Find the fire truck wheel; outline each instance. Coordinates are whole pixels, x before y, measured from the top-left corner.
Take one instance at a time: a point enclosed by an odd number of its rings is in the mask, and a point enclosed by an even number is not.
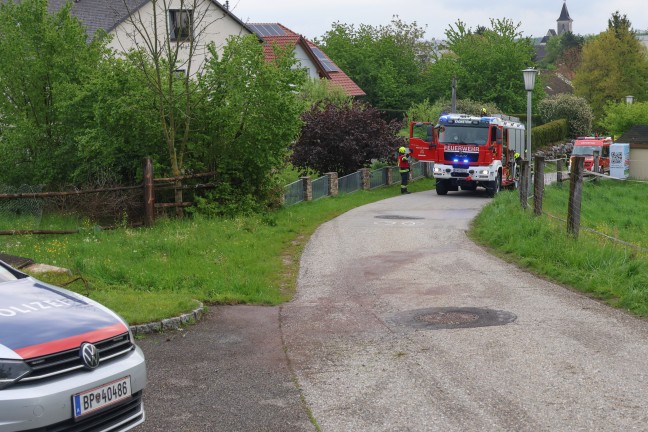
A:
[[[491,197],[493,197],[500,191],[501,187],[501,173],[498,173],[496,180],[490,183],[491,184],[487,187],[488,195]]]
[[[436,191],[438,195],[447,195],[448,191],[447,185],[446,185],[445,181],[441,180],[437,180],[436,183]]]

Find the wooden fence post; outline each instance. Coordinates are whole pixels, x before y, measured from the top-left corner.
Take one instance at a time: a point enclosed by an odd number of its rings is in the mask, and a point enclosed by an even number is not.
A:
[[[578,156],[573,159],[571,166],[570,178],[571,176],[567,221],[567,233],[577,239],[579,234],[582,195],[584,163],[585,158],[582,156]]]
[[[544,180],[545,160],[544,156],[536,156],[534,160],[535,167],[534,184],[534,213],[537,217],[542,214],[542,210],[544,187]]]
[[[600,158],[599,151],[594,151],[593,154],[594,162],[593,160],[592,172],[597,173],[599,173],[600,169],[599,170]],[[594,180],[597,180],[598,178],[599,177],[594,177]]]
[[[522,208],[526,210],[528,207],[529,170],[529,161],[523,159],[520,163],[519,188],[519,195],[520,201]]]
[[[557,160],[557,174],[556,172],[557,178],[557,183],[560,184],[562,183],[563,179],[562,171],[563,169],[563,160],[564,159],[560,158],[558,159]]]
[[[143,180],[144,192],[145,221],[145,226],[151,227],[154,223],[154,210],[155,200],[153,176],[153,166],[150,158],[145,158],[143,162],[143,170],[144,176]]]

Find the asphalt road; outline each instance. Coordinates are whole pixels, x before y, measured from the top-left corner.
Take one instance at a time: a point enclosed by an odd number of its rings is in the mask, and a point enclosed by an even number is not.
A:
[[[296,298],[279,308],[240,306],[212,308],[205,320],[181,332],[148,337],[139,342],[147,355],[150,382],[145,397],[148,419],[140,431],[176,430],[190,431],[316,431],[309,414],[322,431],[624,431],[648,429],[648,323],[525,272],[494,257],[470,241],[465,234],[471,220],[488,200],[484,194],[460,192],[441,197],[430,191],[392,198],[353,210],[319,227],[303,252]]]

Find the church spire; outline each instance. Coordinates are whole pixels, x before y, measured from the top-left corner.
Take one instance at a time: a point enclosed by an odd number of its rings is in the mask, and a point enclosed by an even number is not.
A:
[[[567,8],[566,4],[566,0],[565,0],[562,8],[560,16],[557,21],[557,31],[558,35],[567,32],[572,32],[572,24],[573,20],[570,17]]]

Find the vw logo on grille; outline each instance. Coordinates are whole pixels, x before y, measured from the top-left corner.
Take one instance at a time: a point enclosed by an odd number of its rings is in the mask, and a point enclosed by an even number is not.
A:
[[[100,361],[100,355],[98,350],[94,344],[88,343],[82,343],[80,350],[80,356],[83,363],[86,368],[91,369],[95,369],[99,365]]]

